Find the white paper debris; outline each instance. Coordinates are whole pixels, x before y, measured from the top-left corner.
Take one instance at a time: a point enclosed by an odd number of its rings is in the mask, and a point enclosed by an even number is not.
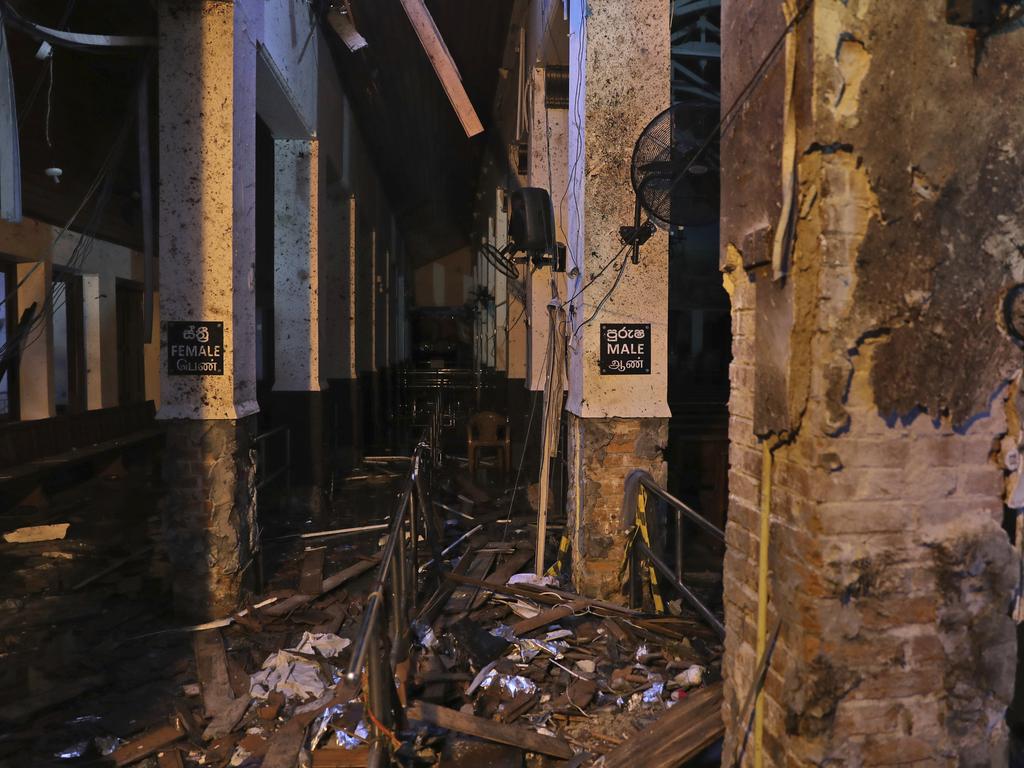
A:
[[[557,577],[551,576],[538,576],[533,573],[521,573],[511,576],[507,582],[507,585],[527,584],[539,587],[546,587],[555,586],[559,583]]]
[[[253,698],[266,699],[272,691],[278,691],[288,699],[306,700],[319,698],[334,681],[325,679],[318,664],[297,654],[311,654],[315,652],[326,657],[336,656],[349,646],[351,641],[329,633],[315,634],[305,632],[299,643],[294,647],[271,654],[264,662],[261,669],[250,677],[250,694]]]

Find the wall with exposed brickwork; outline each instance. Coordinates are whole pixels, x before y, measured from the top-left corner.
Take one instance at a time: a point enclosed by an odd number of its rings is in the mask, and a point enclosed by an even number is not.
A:
[[[256,518],[255,437],[256,416],[238,420],[173,420],[166,423],[167,432],[162,469],[166,490],[161,500],[163,529],[161,544],[172,567],[175,609],[200,619],[223,617],[238,609],[250,590],[255,574],[252,558],[256,556],[258,538]]]
[[[942,0],[905,4],[820,0],[795,33],[798,180],[796,234],[784,280],[774,280],[752,233],[777,222],[780,193],[770,182],[755,200],[744,180],[759,171],[777,180],[783,81],[777,64],[743,117],[724,137],[723,273],[733,301],[730,503],[725,571],[727,754],[741,732],[734,724],[754,676],[762,438],[782,443],[775,453],[771,500],[769,628],[781,619],[782,631],[765,687],[765,765],[998,765],[1006,763],[1005,711],[1012,694],[1016,648],[1010,609],[1019,563],[1002,526],[1006,456],[1019,440],[1014,392],[1023,357],[1001,326],[1001,301],[1009,287],[1024,279],[1024,257],[1011,244],[1022,223],[1024,140],[1012,124],[1024,118],[1019,85],[1005,75],[1024,52],[1024,30],[988,38],[947,23]],[[776,3],[765,1],[723,10],[724,48],[739,41],[764,49],[783,26]],[[725,73],[726,96],[741,87],[757,58],[755,53]],[[760,21],[766,31],[746,36]]]
[[[658,483],[664,485],[666,468],[662,452],[668,441],[668,425],[666,419],[582,418],[567,412],[568,458],[570,481],[568,485],[567,518],[572,556],[572,577],[577,589],[583,594],[622,602],[623,596],[619,577],[627,533],[623,525],[621,510],[625,476],[635,468],[649,471]]]

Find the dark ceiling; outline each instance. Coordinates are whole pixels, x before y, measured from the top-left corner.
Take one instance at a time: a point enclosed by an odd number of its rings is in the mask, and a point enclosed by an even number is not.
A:
[[[351,54],[326,23],[323,30],[364,138],[384,185],[414,264],[423,264],[468,244],[481,161],[486,147],[502,147],[502,138],[494,136],[491,115],[514,0],[427,0],[427,5],[459,69],[466,90],[486,130],[468,140],[423,49],[398,0],[351,0],[353,19],[369,46]],[[48,64],[34,58],[39,42],[7,24],[19,114],[24,215],[61,225],[71,217],[124,129],[125,139],[116,162],[110,198],[98,228],[99,237],[135,247],[141,247],[137,136],[135,127],[136,89],[149,52],[94,54],[63,48],[55,50],[52,98],[48,100]],[[81,32],[155,35],[156,21],[152,3],[141,0],[11,0],[10,4],[31,22]],[[151,76],[151,144],[155,158],[155,77]],[[51,165],[64,169],[60,185],[43,173]],[[89,206],[75,223],[80,229],[92,211]],[[48,102],[50,143],[46,139]]]
[[[351,54],[328,26],[324,29],[364,138],[380,172],[414,264],[426,263],[468,244],[481,161],[487,144],[492,143],[492,109],[514,0],[427,0],[427,5],[463,79],[464,86],[484,126],[484,133],[468,140],[421,45],[398,0],[351,0],[353,20],[369,46]]]
[[[108,201],[98,223],[98,233],[101,238],[134,247],[142,247],[136,122],[138,82],[150,52],[89,53],[62,47],[54,49],[52,93],[50,87],[49,64],[34,58],[39,43],[9,23],[5,26],[10,47],[19,123],[24,215],[62,226],[75,212],[109,155],[114,164]],[[156,21],[152,6],[145,1],[113,2],[106,0],[24,0],[9,3],[27,19],[42,25],[85,33],[155,35]],[[76,229],[81,229],[92,215],[101,196],[98,192],[76,220]],[[49,166],[63,169],[60,184],[55,184],[44,172]]]

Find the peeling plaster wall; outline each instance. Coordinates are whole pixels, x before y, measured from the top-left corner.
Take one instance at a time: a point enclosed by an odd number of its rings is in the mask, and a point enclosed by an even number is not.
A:
[[[777,66],[723,144],[723,272],[733,302],[734,354],[730,408],[730,501],[725,578],[727,630],[725,723],[734,723],[753,678],[761,449],[754,432],[758,408],[774,396],[789,423],[788,441],[776,450],[773,475],[769,628],[781,619],[782,631],[766,684],[765,743],[767,765],[875,765],[918,761],[930,765],[1002,765],[1006,759],[1004,712],[1011,696],[1015,657],[1014,627],[1007,614],[1016,581],[1017,561],[1002,525],[1009,383],[1021,369],[1021,353],[1001,328],[1001,298],[1024,274],[1018,234],[1024,205],[1023,87],[1014,74],[1024,53],[1024,29],[990,37],[979,56],[973,32],[946,23],[943,0],[902,3],[819,0],[797,33],[798,218],[790,268],[784,283],[773,283],[758,255],[757,227],[776,224],[779,199],[778,176],[781,75]],[[778,4],[768,1],[725,8],[726,83],[743,84],[747,65],[782,29],[758,37],[750,55],[744,23],[777,14]],[[760,311],[768,296],[778,301],[772,314]],[[738,734],[727,733],[727,751]]]

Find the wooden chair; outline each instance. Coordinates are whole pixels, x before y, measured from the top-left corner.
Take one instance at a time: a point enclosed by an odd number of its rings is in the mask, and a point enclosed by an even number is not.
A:
[[[507,418],[499,413],[484,411],[474,414],[470,419],[467,430],[469,470],[472,476],[476,472],[478,461],[478,451],[482,448],[493,448],[497,449],[500,470],[504,476],[508,474],[511,463],[511,448],[510,431]]]

